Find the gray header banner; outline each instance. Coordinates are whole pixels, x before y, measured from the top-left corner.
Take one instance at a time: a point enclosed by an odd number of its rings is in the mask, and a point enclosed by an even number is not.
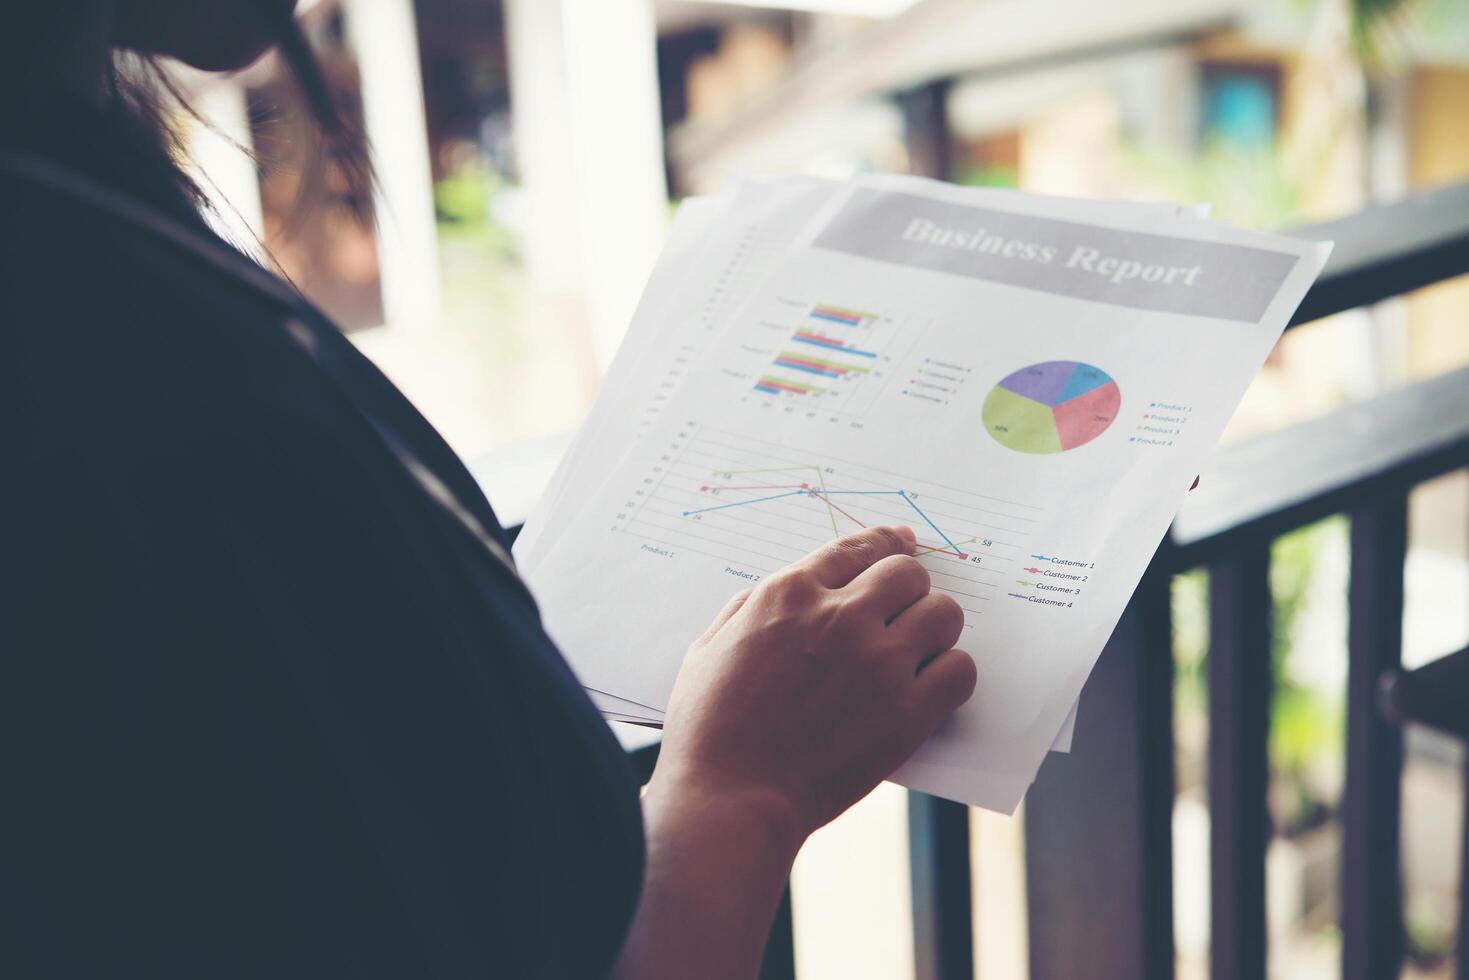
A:
[[[1295,255],[1258,248],[1124,230],[979,208],[898,192],[859,188],[813,240],[816,247],[933,271],[993,281],[1110,305],[1257,323],[1298,259]]]

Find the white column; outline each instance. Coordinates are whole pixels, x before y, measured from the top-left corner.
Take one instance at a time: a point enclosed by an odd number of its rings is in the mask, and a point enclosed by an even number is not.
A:
[[[348,37],[358,60],[365,129],[373,155],[378,184],[374,202],[385,323],[391,327],[416,329],[430,325],[439,308],[440,282],[431,167],[413,0],[343,0],[342,8]]]
[[[570,101],[561,0],[508,0],[505,13],[514,145],[523,201],[521,243],[527,274],[538,289],[550,292],[577,292],[584,288],[584,260],[581,239],[575,146],[569,121]]]
[[[262,258],[263,218],[258,170],[252,155],[252,140],[245,87],[236,80],[190,73],[179,80],[190,92],[190,103],[198,117],[185,114],[188,171],[213,206],[213,213],[207,215],[210,224],[221,236],[257,259]]]
[[[511,60],[511,95],[518,157],[528,206],[525,243],[529,273],[543,287],[584,291],[596,358],[604,368],[614,354],[662,242],[667,215],[656,60],[656,28],[652,0],[508,0],[506,7]]]

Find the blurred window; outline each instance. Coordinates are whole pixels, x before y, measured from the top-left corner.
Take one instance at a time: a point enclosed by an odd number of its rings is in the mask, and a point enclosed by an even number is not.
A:
[[[1204,140],[1216,139],[1225,141],[1241,149],[1254,150],[1267,148],[1275,142],[1278,119],[1279,67],[1272,65],[1206,64],[1202,68],[1203,131]]]

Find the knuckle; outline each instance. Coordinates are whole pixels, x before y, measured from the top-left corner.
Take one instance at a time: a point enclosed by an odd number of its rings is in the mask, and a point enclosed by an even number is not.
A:
[[[931,574],[916,557],[905,555],[898,555],[893,560],[898,570],[906,577],[912,580],[916,588],[925,593],[931,590],[932,581]]]
[[[865,567],[871,564],[875,556],[875,550],[872,544],[865,536],[851,536],[839,540],[832,545],[833,549],[839,553],[856,560]]]
[[[811,585],[809,575],[799,568],[785,568],[774,573],[762,583],[761,588],[765,594],[777,600],[798,600],[810,591]]]
[[[880,526],[871,529],[877,537],[881,539],[883,546],[894,552],[901,553],[907,553],[906,542],[894,529],[886,526]]]

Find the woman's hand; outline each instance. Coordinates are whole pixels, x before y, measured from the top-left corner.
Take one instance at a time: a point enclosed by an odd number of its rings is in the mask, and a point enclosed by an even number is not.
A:
[[[643,895],[615,973],[618,977],[719,979],[755,977],[774,911],[796,852],[809,833],[842,812],[901,764],[942,721],[972,694],[977,670],[968,655],[952,648],[963,627],[963,612],[951,598],[931,592],[929,575],[912,556],[916,538],[907,527],[876,527],[839,539],[734,598],[693,646],[681,669],[669,706],[659,763],[644,800],[648,852]]]
[[[901,764],[974,689],[976,668],[968,655],[952,648],[963,628],[963,611],[951,597],[931,592],[930,575],[912,555],[916,538],[907,527],[873,527],[837,540],[734,598],[688,653],[672,695],[653,792],[674,788],[760,809],[783,831],[801,839],[845,810]]]

